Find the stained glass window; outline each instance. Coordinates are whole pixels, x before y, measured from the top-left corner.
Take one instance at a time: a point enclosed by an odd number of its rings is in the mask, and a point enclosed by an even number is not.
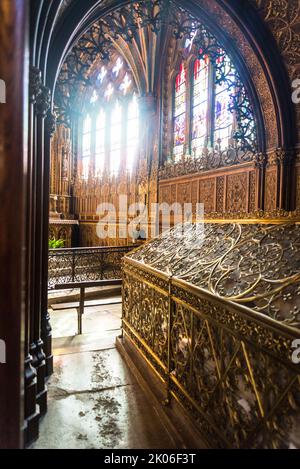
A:
[[[128,65],[116,52],[112,61],[103,63],[89,77],[91,84],[84,107],[86,115],[83,124],[81,136],[81,145],[82,152],[79,164],[79,170],[84,178],[95,177],[101,178],[105,174],[117,175],[122,169],[132,171],[138,150],[139,136],[139,117],[138,102],[134,77]]]
[[[91,105],[92,104],[96,103],[98,99],[98,95],[96,90],[94,90],[90,100]]]
[[[89,174],[90,161],[91,155],[91,147],[92,125],[92,121],[90,115],[87,115],[87,116],[84,121],[83,126],[82,152],[82,174],[83,178],[87,179]]]
[[[234,114],[230,111],[231,97],[234,91],[228,84],[226,80],[220,83],[216,83],[215,88],[215,105],[214,140],[214,144],[219,146],[220,150],[225,150],[228,146],[232,137],[234,120]],[[233,73],[231,65],[227,56],[224,53],[218,60],[223,66],[225,76]]]
[[[113,72],[116,77],[120,74],[119,73],[123,66],[123,62],[121,58],[119,57],[118,57],[112,71],[113,71]]]
[[[194,64],[193,82],[192,127],[192,151],[194,156],[198,157],[201,153],[207,141],[208,135],[208,104],[209,64],[209,60],[207,56],[204,60],[196,60]]]
[[[120,86],[120,90],[122,91],[125,96],[126,94],[130,88],[132,82],[127,73],[126,73],[124,78]]]
[[[111,114],[110,142],[110,170],[112,174],[118,173],[120,167],[121,159],[122,130],[122,108],[118,101],[116,103]]]
[[[127,170],[131,172],[133,168],[134,162],[136,158],[138,148],[139,126],[139,115],[138,102],[136,96],[134,96],[128,107],[127,124]]]
[[[95,170],[96,176],[100,176],[103,172],[105,163],[105,147],[106,125],[106,115],[104,110],[102,109],[99,114],[97,118],[96,127],[96,136],[95,159]]]
[[[184,150],[185,139],[186,117],[186,71],[183,64],[181,64],[179,73],[176,78],[175,89],[175,95],[174,118],[174,155],[176,160],[179,160],[183,154]]]
[[[191,26],[195,29],[192,30],[190,34],[185,40],[184,48],[186,53],[190,52],[191,49],[193,45],[194,40],[197,34],[197,29],[195,24],[193,22]]]
[[[197,158],[201,158],[204,148],[215,149],[223,151],[229,149],[234,142],[241,148],[253,149],[251,142],[255,142],[255,128],[254,121],[251,115],[250,104],[244,91],[238,95],[238,90],[243,89],[236,70],[227,54],[220,48],[215,51],[212,56],[204,55],[202,49],[199,50],[199,59],[194,60],[192,68],[188,67],[191,51],[185,56],[175,81],[175,98],[173,114],[173,137],[174,141],[173,152],[173,159],[178,162],[183,155],[184,149],[189,147],[191,155]],[[187,102],[187,89],[190,89],[191,99]],[[191,116],[190,122],[186,121],[187,110]],[[239,99],[246,103],[246,107],[241,107]]]
[[[114,88],[112,84],[110,83],[109,83],[105,91],[104,95],[107,100],[109,100],[113,94],[114,92]]]
[[[102,65],[101,69],[100,73],[99,73],[97,78],[100,82],[102,84],[107,74],[107,69],[103,66]]]

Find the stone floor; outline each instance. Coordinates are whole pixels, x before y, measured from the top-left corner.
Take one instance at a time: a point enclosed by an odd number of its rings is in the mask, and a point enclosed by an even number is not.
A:
[[[156,408],[146,398],[143,392],[115,347],[115,337],[119,334],[121,307],[120,303],[91,308],[84,318],[84,335],[74,337],[74,323],[76,326],[76,314],[72,315],[69,310],[51,312],[56,337],[53,342],[55,357],[54,362],[55,372],[49,382],[48,413],[41,422],[39,439],[31,449],[89,449],[93,448],[114,449],[136,449],[140,448],[153,449],[170,449],[175,448],[174,440],[162,423]],[[61,336],[67,332],[69,336]]]

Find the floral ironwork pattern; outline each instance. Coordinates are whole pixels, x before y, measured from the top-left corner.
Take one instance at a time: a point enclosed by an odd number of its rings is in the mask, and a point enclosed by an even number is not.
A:
[[[132,343],[165,383],[167,396],[176,397],[190,414],[208,445],[214,448],[299,448],[300,382],[299,368],[291,362],[293,340],[300,337],[298,329],[288,327],[277,320],[266,320],[252,308],[245,308],[216,293],[214,297],[207,286],[215,265],[221,280],[224,273],[228,273],[226,258],[222,253],[233,253],[238,247],[255,245],[262,253],[259,259],[267,258],[265,267],[261,268],[262,261],[254,260],[253,271],[246,266],[251,275],[257,275],[257,266],[266,279],[269,272],[275,273],[275,284],[278,279],[277,264],[283,261],[285,274],[292,277],[297,260],[292,264],[288,252],[297,253],[297,247],[289,251],[292,236],[294,246],[298,245],[297,226],[263,226],[216,225],[209,226],[210,239],[203,248],[200,243],[188,252],[183,239],[164,256],[166,249],[165,240],[177,243],[173,232],[158,239],[125,257],[123,268],[123,327],[125,339]],[[202,268],[203,288],[196,288],[197,280],[192,284],[172,276],[168,261],[174,270],[184,268],[186,272],[197,264],[198,273]],[[158,347],[155,338],[155,326],[158,308],[160,318],[158,338],[163,337]],[[246,263],[255,257],[253,246]],[[279,258],[275,246],[279,241],[281,245]],[[204,249],[203,259],[199,261],[199,252]],[[188,236],[190,243],[193,230]],[[264,251],[270,251],[270,258]],[[217,267],[225,269],[219,272]]]
[[[115,279],[121,279],[121,265],[123,257],[135,247],[133,246],[121,246],[119,247],[80,248],[50,250],[48,257],[48,290],[54,289],[57,285],[61,285],[69,283]]]
[[[200,225],[192,224],[188,227],[180,225],[160,237],[151,241],[143,248],[132,254],[132,258],[193,285],[205,289],[217,297],[239,304],[245,305],[276,320],[295,327],[300,327],[300,229],[298,224],[284,225],[242,225],[230,224],[204,224],[202,233]]]

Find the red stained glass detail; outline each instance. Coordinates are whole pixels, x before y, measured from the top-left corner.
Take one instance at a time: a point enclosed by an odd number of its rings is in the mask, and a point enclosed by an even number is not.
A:
[[[186,72],[183,64],[180,65],[180,70],[176,78],[176,93],[180,93],[184,90],[181,88],[185,88],[186,78]]]

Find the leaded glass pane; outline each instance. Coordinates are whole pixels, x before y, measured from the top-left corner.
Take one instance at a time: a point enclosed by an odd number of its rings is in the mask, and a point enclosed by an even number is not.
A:
[[[91,125],[92,123],[91,118],[88,114],[84,121],[83,126],[83,134],[87,134],[87,133],[91,132]]]
[[[130,171],[133,169],[134,161],[135,161],[138,147],[139,125],[139,115],[138,102],[135,96],[134,97],[129,105],[128,109],[127,132],[127,170]]]
[[[232,97],[235,92],[234,86],[235,80],[235,69],[233,68],[229,58],[224,52],[218,59],[217,66],[222,72],[223,80],[219,78],[220,71],[216,74],[215,97],[214,124],[214,144],[217,145],[220,150],[226,150],[229,146],[230,142],[232,138],[234,122],[234,114],[230,108],[232,103]]]
[[[215,136],[214,138],[215,144],[218,144],[221,150],[227,149],[229,144],[232,136],[233,124],[233,115],[229,108],[231,100],[230,94],[229,90],[226,90],[216,95],[215,108]]]
[[[185,138],[186,116],[186,72],[183,64],[181,64],[180,71],[176,78],[175,89],[175,95],[174,118],[174,153],[175,159],[179,159],[182,155],[184,150]]]
[[[180,70],[180,71],[176,78],[175,93],[175,104],[174,115],[175,117],[182,114],[186,112],[186,72],[182,64]]]
[[[207,56],[204,60],[196,60],[194,65],[193,88],[193,99],[192,120],[193,118],[192,127],[192,151],[195,156],[199,156],[207,140],[208,124],[208,99],[209,67],[209,61]]]
[[[91,133],[88,133],[83,135],[83,156],[86,156],[90,155],[91,143]]]
[[[174,123],[174,142],[175,146],[179,146],[184,144],[185,140],[185,114],[183,114],[175,118]]]
[[[122,109],[119,103],[116,103],[111,115],[111,124],[110,141],[111,145],[110,156],[110,170],[112,174],[118,173],[120,167],[121,157],[121,147],[122,125]]]
[[[82,158],[82,176],[84,179],[88,179],[89,173],[90,161],[90,157],[86,157]]]
[[[101,175],[104,169],[105,157],[105,136],[106,120],[106,116],[104,110],[102,110],[98,116],[96,126],[96,137],[95,160],[95,171],[97,176]]]
[[[91,117],[88,115],[85,119],[83,125],[82,151],[82,176],[86,179],[88,178],[91,152],[91,140],[92,122]]]

